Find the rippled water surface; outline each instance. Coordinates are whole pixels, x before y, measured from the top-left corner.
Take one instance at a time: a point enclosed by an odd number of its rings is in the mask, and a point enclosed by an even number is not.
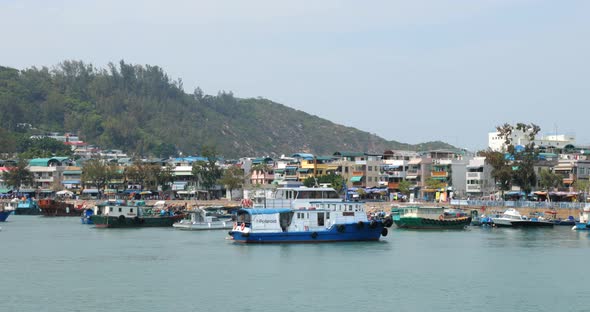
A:
[[[168,228],[124,229],[97,229],[80,223],[78,218],[49,218],[33,216],[10,216],[0,232],[0,311],[316,311],[589,311],[590,291],[586,276],[590,261],[590,233],[571,231],[570,227],[557,227],[553,229],[505,229],[473,228],[463,231],[414,231],[393,229],[380,242],[276,245],[242,245],[226,240],[226,231],[186,232]]]

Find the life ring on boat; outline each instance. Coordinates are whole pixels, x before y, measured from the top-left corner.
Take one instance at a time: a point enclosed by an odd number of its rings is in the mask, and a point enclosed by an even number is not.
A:
[[[445,220],[444,219],[444,216],[441,214],[438,219],[441,221]]]
[[[120,215],[118,218],[119,222],[124,223],[126,218],[124,215]]]
[[[237,229],[238,225],[237,222],[234,222],[233,224],[233,228],[234,230]]]
[[[242,230],[242,232],[245,228],[245,223],[241,223],[240,230]]]
[[[311,236],[314,240],[315,239],[318,237],[318,233],[316,232],[312,232]]]
[[[241,203],[243,207],[252,207],[253,205],[253,204],[252,200],[248,199],[249,198],[246,198],[242,199]]]
[[[381,235],[385,237],[385,235],[386,237],[388,233],[388,229],[387,228],[383,228],[381,232]]]

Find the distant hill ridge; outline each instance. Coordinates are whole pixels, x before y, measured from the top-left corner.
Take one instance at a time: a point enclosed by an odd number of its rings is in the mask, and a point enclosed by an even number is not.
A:
[[[0,66],[0,126],[6,135],[31,134],[47,131],[76,133],[86,142],[106,148],[122,149],[132,154],[166,157],[182,151],[184,155],[199,153],[203,146],[214,146],[219,154],[228,157],[289,154],[299,152],[306,152],[327,156],[337,151],[354,151],[380,153],[392,149],[407,149],[422,150],[455,148],[443,142],[431,142],[414,145],[385,140],[373,134],[350,127],[343,126],[304,112],[261,98],[242,99],[234,97],[231,92],[220,92],[216,96],[206,95],[198,88],[191,94],[185,93],[181,80],[171,80],[159,66],[128,64],[121,60],[117,66],[111,63],[104,69],[98,69],[79,61],[65,61],[52,69],[35,67],[21,70]],[[35,130],[20,129],[18,124],[31,124]]]

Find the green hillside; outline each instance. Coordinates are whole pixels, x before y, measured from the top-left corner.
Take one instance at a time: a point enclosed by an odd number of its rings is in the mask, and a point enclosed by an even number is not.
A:
[[[71,132],[79,135],[84,141],[106,148],[122,149],[131,154],[138,155],[167,157],[181,151],[184,155],[197,154],[203,145],[214,146],[219,153],[227,157],[287,154],[298,152],[308,152],[318,154],[330,154],[336,151],[362,151],[380,153],[389,149],[408,148],[407,144],[385,140],[377,136],[354,128],[342,126],[310,114],[262,98],[242,99],[234,97],[232,93],[221,92],[215,96],[205,95],[197,88],[192,95],[185,93],[182,80],[171,80],[160,67],[127,64],[123,60],[117,65],[111,64],[105,69],[96,69],[92,65],[76,61],[65,61],[52,69],[35,67],[23,70],[0,67],[0,122],[1,152],[12,152],[16,150],[15,141],[17,137],[50,132]],[[421,150],[453,147],[441,142],[430,142],[408,147]]]

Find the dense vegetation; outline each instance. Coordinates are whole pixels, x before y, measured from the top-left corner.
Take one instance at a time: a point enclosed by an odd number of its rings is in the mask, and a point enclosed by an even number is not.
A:
[[[430,149],[452,147],[442,142],[425,143],[413,146],[385,140],[373,134],[346,127],[265,99],[241,99],[234,97],[232,93],[221,92],[215,96],[206,95],[198,88],[191,94],[186,94],[181,80],[172,81],[160,67],[133,65],[121,61],[118,66],[111,64],[105,69],[96,69],[92,65],[77,61],[66,61],[51,69],[45,67],[20,70],[0,66],[0,152],[18,152],[17,143],[22,137],[49,132],[71,132],[77,134],[85,141],[102,147],[123,149],[130,154],[163,157],[174,155],[181,151],[186,155],[200,153],[203,145],[214,146],[225,157],[287,154],[298,152],[309,152],[317,154],[331,154],[336,151],[362,151],[380,153],[386,150],[399,148]]]

